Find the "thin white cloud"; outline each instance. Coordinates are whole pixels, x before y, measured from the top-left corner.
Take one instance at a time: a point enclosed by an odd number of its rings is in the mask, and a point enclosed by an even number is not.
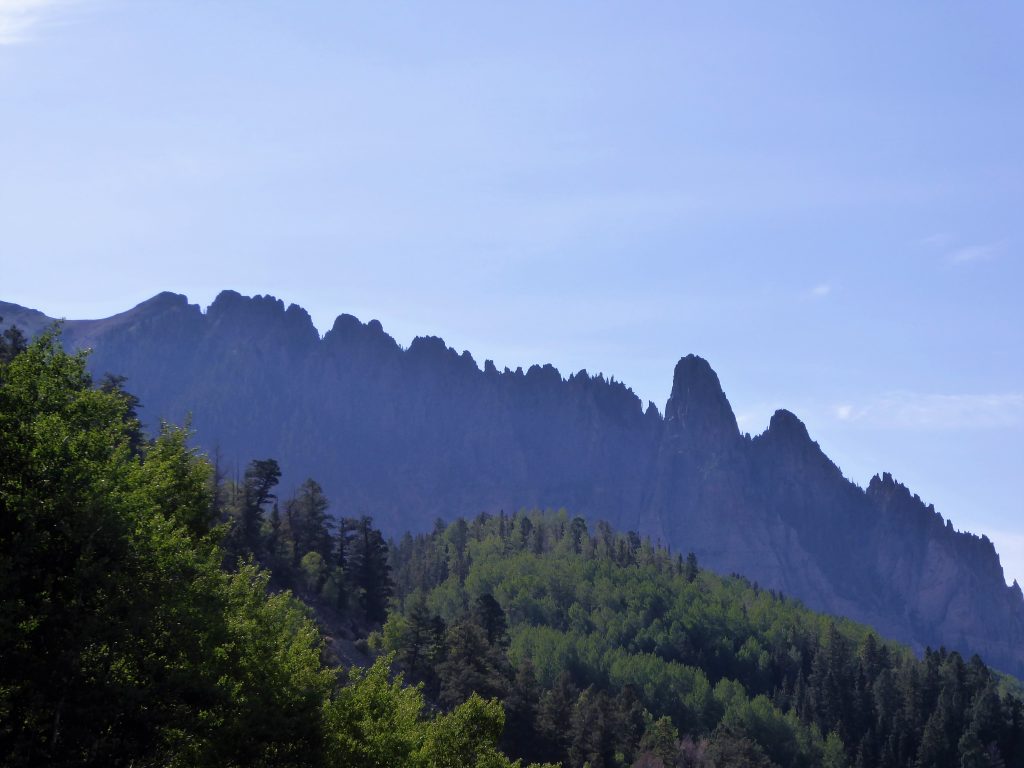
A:
[[[22,43],[32,39],[34,33],[40,25],[52,21],[56,12],[76,4],[78,0],[0,0],[0,46]]]
[[[1014,393],[954,395],[898,392],[887,394],[864,404],[845,403],[834,406],[832,412],[833,418],[846,423],[885,428],[946,429],[1017,427],[1024,425],[1024,393]]]
[[[824,298],[830,294],[832,290],[832,286],[827,283],[819,283],[810,290],[810,294],[812,298],[820,299]]]
[[[999,244],[988,244],[986,245],[975,245],[959,248],[947,254],[946,261],[952,265],[957,265],[990,260],[995,257],[998,251]]]

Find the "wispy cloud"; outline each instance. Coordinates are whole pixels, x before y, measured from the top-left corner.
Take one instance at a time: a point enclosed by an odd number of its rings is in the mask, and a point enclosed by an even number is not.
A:
[[[0,0],[0,45],[11,45],[25,42],[31,39],[41,25],[53,21],[55,13],[77,4],[79,0]]]
[[[828,296],[832,291],[832,285],[828,283],[819,283],[812,288],[809,292],[809,295],[813,298],[818,299],[822,299]]]
[[[947,263],[953,265],[957,265],[990,260],[997,255],[1000,244],[994,243],[995,244],[977,245],[973,245],[959,248],[947,254],[946,259]]]
[[[861,404],[843,402],[832,407],[832,416],[839,421],[877,427],[938,429],[997,428],[1024,426],[1024,393],[977,394],[928,394],[905,392],[888,393],[873,401]]]
[[[1005,244],[1003,241],[970,244],[956,245],[957,239],[954,235],[943,232],[938,232],[920,239],[920,244],[933,251],[939,252],[938,256],[946,266],[953,267],[988,261],[997,257]]]

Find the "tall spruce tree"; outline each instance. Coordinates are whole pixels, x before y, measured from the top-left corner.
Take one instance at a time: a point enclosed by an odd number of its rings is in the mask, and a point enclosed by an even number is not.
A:
[[[240,532],[243,543],[255,551],[259,549],[260,538],[265,506],[277,498],[272,489],[279,483],[281,472],[278,462],[272,458],[260,460],[253,460],[246,469],[244,482],[240,526]]]
[[[345,546],[345,571],[348,582],[358,590],[359,604],[366,618],[372,622],[383,622],[387,615],[388,600],[393,593],[393,585],[390,575],[390,566],[388,562],[388,548],[379,530],[374,529],[370,516],[362,516],[345,527],[346,531],[351,531],[351,537]]]

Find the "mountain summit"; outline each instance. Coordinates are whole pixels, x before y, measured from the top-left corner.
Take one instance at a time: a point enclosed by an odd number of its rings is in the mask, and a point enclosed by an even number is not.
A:
[[[763,435],[743,436],[717,375],[705,359],[689,354],[675,368],[672,391],[663,416],[619,382],[582,371],[565,379],[551,365],[499,371],[490,360],[480,367],[468,352],[458,353],[436,337],[420,337],[404,350],[379,324],[341,314],[322,340],[304,309],[269,296],[246,297],[225,290],[205,312],[181,295],[163,293],[113,318],[65,322],[63,341],[71,348],[93,347],[89,363],[94,372],[126,375],[151,430],[162,418],[180,423],[190,414],[198,440],[232,472],[253,458],[276,456],[290,484],[311,476],[321,481],[338,514],[369,513],[392,534],[428,529],[436,518],[528,507],[557,507],[658,538],[680,552],[694,551],[703,564],[722,572],[734,572],[803,600],[810,607],[870,623],[885,635],[922,647],[940,645],[982,655],[991,665],[1024,676],[1024,603],[1019,586],[1006,587],[996,550],[988,539],[959,531],[887,473],[874,478],[865,490],[847,480],[790,411],[778,410]],[[0,302],[0,316],[35,335],[53,321],[37,311]]]

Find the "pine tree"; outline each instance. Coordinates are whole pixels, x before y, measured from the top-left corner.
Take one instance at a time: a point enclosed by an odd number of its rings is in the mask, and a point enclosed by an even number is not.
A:
[[[379,530],[373,529],[372,518],[364,515],[351,525],[352,535],[345,548],[344,566],[347,580],[358,590],[360,606],[365,617],[371,622],[383,622],[386,617],[388,600],[393,592],[393,584],[390,577],[390,567],[388,561],[388,548]]]
[[[545,760],[556,761],[565,759],[569,746],[569,735],[567,725],[571,719],[578,692],[568,672],[562,672],[557,679],[554,686],[543,694],[539,700],[536,722],[536,727]]]
[[[243,544],[254,550],[258,550],[265,506],[277,497],[271,490],[279,483],[281,471],[277,461],[271,458],[262,460],[253,460],[246,469],[243,490],[240,531]]]
[[[331,560],[333,545],[330,529],[330,519],[327,513],[330,504],[318,482],[310,478],[304,481],[293,498],[287,501],[285,507],[285,516],[291,538],[294,543],[293,558],[293,566],[297,566],[299,561],[306,553],[317,552],[327,563]]]
[[[438,695],[439,687],[437,668],[443,659],[445,650],[445,626],[443,620],[429,611],[424,593],[418,590],[409,599],[407,603],[406,631],[401,639],[401,646],[396,659],[406,669],[409,677],[414,682],[423,682],[428,696],[433,698]]]
[[[473,615],[479,626],[483,629],[489,645],[507,648],[509,642],[508,631],[508,626],[505,613],[500,604],[489,592],[476,599]]]
[[[699,571],[697,557],[693,552],[689,552],[686,558],[684,573],[684,577],[688,583],[692,583],[697,577]]]
[[[514,679],[504,702],[506,713],[506,726],[503,738],[503,745],[506,752],[519,755],[529,762],[543,760],[545,756],[541,747],[538,743],[536,727],[537,707],[541,694],[541,689],[536,678],[534,667],[529,657],[524,657],[517,667]]]
[[[509,685],[507,661],[503,652],[489,644],[483,630],[474,621],[464,620],[449,626],[446,638],[445,659],[437,668],[440,684],[440,703],[446,707],[453,707],[466,700],[474,693],[486,698],[496,697],[505,698]]]
[[[0,334],[0,364],[9,363],[14,357],[27,349],[27,341],[23,332],[16,325],[11,325]],[[3,317],[0,317],[0,322],[2,322]]]

